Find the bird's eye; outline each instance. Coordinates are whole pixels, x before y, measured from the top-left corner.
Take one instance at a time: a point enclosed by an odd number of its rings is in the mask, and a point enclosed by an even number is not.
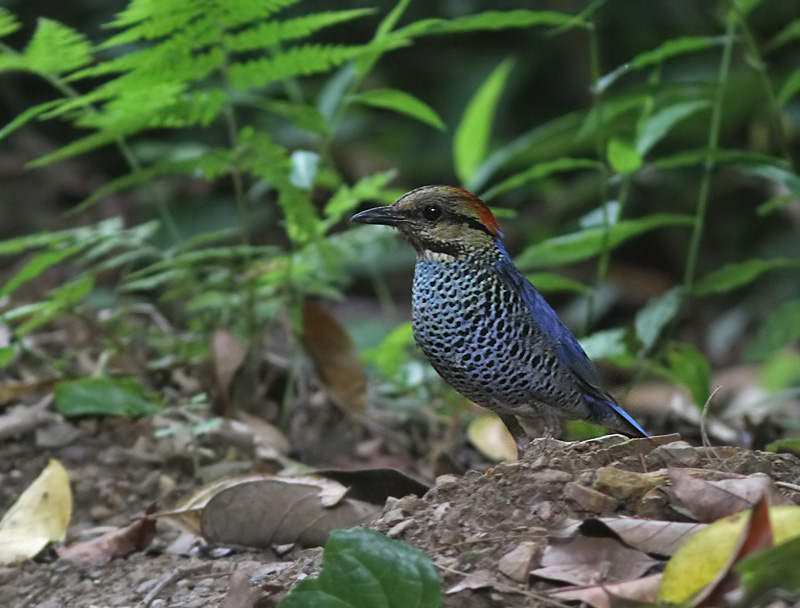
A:
[[[435,221],[440,218],[442,214],[442,210],[440,206],[435,204],[431,204],[425,206],[422,211],[422,214],[425,219],[431,221]]]

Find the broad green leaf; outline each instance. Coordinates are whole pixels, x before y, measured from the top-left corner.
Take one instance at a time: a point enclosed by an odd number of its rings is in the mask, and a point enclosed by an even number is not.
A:
[[[643,160],[633,141],[619,137],[613,137],[608,141],[607,152],[607,157],[610,165],[615,172],[625,174],[635,172],[641,167]]]
[[[680,310],[683,297],[683,289],[679,286],[671,289],[653,299],[644,307],[637,312],[634,324],[636,335],[646,350],[652,349],[665,327],[673,320]]]
[[[318,577],[302,581],[278,604],[279,608],[409,608],[438,608],[441,604],[441,583],[433,563],[421,551],[403,543],[369,530],[355,528],[348,530],[336,530],[331,533],[323,554],[323,567]]]
[[[147,393],[138,381],[131,379],[99,377],[58,382],[54,391],[54,402],[56,411],[67,417],[82,416],[142,416],[155,414],[162,410],[163,406],[157,395]]]
[[[522,268],[535,268],[576,262],[600,255],[606,248],[612,250],[628,240],[645,233],[663,227],[684,225],[689,226],[694,224],[694,217],[677,214],[653,214],[639,219],[621,221],[609,228],[596,227],[549,239],[525,249],[516,259],[516,263]]]
[[[785,303],[772,312],[746,351],[745,355],[748,360],[757,361],[765,359],[777,351],[800,337],[800,300],[793,300]]]
[[[787,438],[774,441],[765,446],[765,451],[781,453],[791,453],[797,456],[800,456],[800,438]]]
[[[0,37],[6,36],[18,30],[21,26],[15,15],[14,16],[11,12],[4,8],[0,7]]]
[[[601,92],[606,90],[609,86],[625,73],[659,64],[673,57],[706,49],[716,45],[720,45],[724,42],[724,38],[720,37],[715,38],[711,37],[689,36],[670,39],[656,48],[639,54],[630,61],[622,65],[599,79],[596,84],[596,89]]]
[[[524,171],[511,176],[490,189],[482,195],[484,201],[490,200],[503,193],[557,173],[582,169],[596,169],[600,166],[596,160],[564,157],[534,165]]]
[[[520,9],[507,11],[489,11],[448,20],[442,19],[425,19],[414,22],[394,32],[397,36],[411,37],[425,35],[437,35],[447,33],[459,33],[488,30],[502,30],[512,28],[530,27],[540,25],[559,27],[589,27],[588,23],[580,16],[551,11],[538,11]]]
[[[733,567],[741,577],[741,583],[745,593],[742,605],[755,605],[768,593],[774,593],[774,597],[782,593],[787,594],[800,590],[800,579],[797,575],[800,558],[800,534],[791,539],[745,557]],[[796,532],[800,533],[800,525]]]
[[[24,52],[26,69],[48,75],[59,74],[83,67],[91,61],[91,46],[82,34],[58,22],[44,18],[40,18],[35,32]]]
[[[6,368],[15,359],[17,350],[16,346],[12,345],[10,346],[0,347],[0,369]]]
[[[328,79],[321,91],[316,102],[316,106],[320,113],[325,119],[330,124],[337,115],[341,108],[345,93],[356,78],[356,71],[352,62],[350,62],[341,67],[335,74]]]
[[[610,359],[620,357],[629,354],[629,350],[627,346],[627,332],[623,327],[596,332],[580,340],[580,344],[590,359]]]
[[[0,291],[0,297],[5,296],[13,292],[23,284],[35,278],[48,269],[80,251],[83,247],[80,245],[76,245],[57,251],[48,251],[42,252],[36,255],[25,264],[16,275],[7,282]]]
[[[478,167],[486,156],[490,135],[491,125],[494,117],[498,101],[514,62],[510,59],[506,59],[497,66],[481,86],[468,104],[463,117],[455,132],[453,153],[456,174],[462,183],[470,187],[470,181]]]
[[[641,126],[637,141],[637,149],[642,156],[646,156],[653,146],[663,139],[676,124],[699,111],[710,107],[711,103],[706,100],[692,100],[694,101],[679,102],[655,112],[646,119]]]
[[[671,346],[667,353],[667,365],[662,371],[668,378],[683,385],[687,388],[695,404],[700,408],[704,407],[710,393],[711,370],[710,365],[706,357],[692,345],[684,343],[680,343]]]
[[[800,267],[800,259],[782,258],[774,259],[751,259],[738,263],[729,264],[710,273],[696,283],[691,293],[696,296],[704,296],[728,292],[748,284],[755,280],[765,273],[770,271],[789,268]]]
[[[580,218],[579,223],[581,228],[602,227],[608,226],[616,224],[619,220],[622,209],[619,201],[612,200],[594,209]]]
[[[783,106],[797,95],[798,91],[800,91],[800,70],[795,70],[787,79],[781,88],[777,95],[777,99],[776,100],[779,106]]]
[[[533,283],[540,292],[549,293],[566,291],[587,294],[591,291],[589,287],[578,281],[552,273],[536,273],[528,275],[528,279]]]
[[[800,396],[800,353],[787,349],[775,351],[761,366],[761,382],[763,386],[772,396],[779,397],[781,393],[794,390]]]
[[[428,105],[414,96],[399,90],[384,88],[368,90],[354,97],[356,101],[373,106],[392,110],[407,115],[442,131],[446,131],[446,126],[436,112]]]
[[[89,294],[94,286],[94,281],[92,277],[86,274],[82,274],[76,278],[61,285],[51,290],[49,295],[53,301],[65,307],[71,307],[78,303],[83,301]]]

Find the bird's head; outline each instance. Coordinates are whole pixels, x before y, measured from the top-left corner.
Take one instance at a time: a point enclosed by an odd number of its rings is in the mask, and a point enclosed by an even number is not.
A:
[[[438,255],[459,258],[496,250],[502,236],[495,218],[489,209],[477,196],[460,188],[436,185],[418,188],[407,193],[390,206],[370,209],[353,216],[350,220],[358,223],[387,225],[397,228],[401,233],[415,248],[422,257],[432,257]]]

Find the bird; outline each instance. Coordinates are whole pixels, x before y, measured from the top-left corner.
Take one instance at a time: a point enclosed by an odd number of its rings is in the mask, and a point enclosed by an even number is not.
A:
[[[478,196],[455,186],[431,185],[411,190],[389,206],[368,209],[353,216],[351,222],[392,226],[415,248],[417,254],[412,291],[412,325],[415,342],[441,377],[467,399],[496,413],[505,425],[521,455],[529,448],[533,437],[560,438],[563,419],[584,420],[637,438],[649,436],[603,387],[597,371],[580,344],[536,288],[514,264],[502,243],[503,235],[490,209]]]

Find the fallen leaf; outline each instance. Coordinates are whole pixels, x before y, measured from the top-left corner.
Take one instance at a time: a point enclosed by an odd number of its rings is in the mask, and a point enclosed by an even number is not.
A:
[[[320,305],[310,300],[305,300],[303,306],[303,343],[322,379],[335,396],[355,412],[364,412],[366,408],[366,375],[355,345],[346,330],[333,315]]]
[[[659,601],[668,603],[681,604],[689,600],[701,589],[714,580],[729,561],[741,538],[744,529],[749,519],[749,512],[740,512],[710,524],[690,537],[675,553],[667,564],[659,593]],[[770,507],[769,515],[775,542],[779,544],[796,537],[800,537],[800,507]]]
[[[225,489],[214,495],[202,511],[200,520],[202,537],[212,542],[263,548],[276,544],[298,543],[307,548],[324,544],[332,530],[352,527],[370,522],[380,516],[381,506],[347,498],[334,502],[328,497],[321,496],[319,485],[294,481],[290,483],[275,479],[248,482]],[[331,484],[335,482],[324,480]]]
[[[26,382],[0,384],[0,406],[3,406],[11,402],[15,401],[31,392],[41,392],[51,389],[59,379],[57,378],[45,378]]]
[[[594,520],[587,520],[584,525],[595,522],[607,527],[626,544],[634,548],[647,553],[666,556],[670,556],[689,538],[698,531],[706,527],[706,524],[640,519],[624,517],[618,518],[598,518]]]
[[[126,527],[110,531],[94,539],[74,543],[58,551],[59,556],[78,566],[96,566],[105,564],[118,557],[126,557],[134,552],[143,550],[149,546],[155,535],[155,519],[146,516],[136,520]]]
[[[495,583],[493,574],[487,570],[477,570],[470,574],[457,583],[447,589],[446,594],[451,595],[464,590],[476,590],[489,588],[493,588]]]
[[[732,552],[729,562],[720,571],[716,578],[704,588],[702,592],[693,599],[692,607],[712,607],[725,604],[725,595],[738,587],[739,580],[732,567],[742,559],[750,555],[773,545],[774,537],[769,515],[769,509],[766,497],[762,497],[757,503],[753,509],[741,535],[736,549]]]
[[[520,583],[526,583],[530,575],[531,567],[537,555],[541,550],[541,544],[529,541],[523,542],[500,558],[498,565],[498,570],[506,576]]]
[[[762,496],[766,496],[772,506],[792,504],[779,493],[773,481],[763,474],[755,474],[747,477],[709,481],[699,479],[682,469],[669,469],[669,476],[674,494],[686,509],[699,521],[708,523],[738,512],[752,508]]]
[[[511,461],[517,459],[517,450],[516,445],[505,425],[496,414],[487,413],[479,416],[470,423],[467,429],[467,435],[472,444],[489,459],[496,461]]]
[[[21,559],[34,557],[50,542],[65,538],[72,511],[72,495],[67,472],[57,460],[51,459],[48,465],[20,496],[0,521],[0,564],[8,564]]]
[[[661,572],[640,578],[617,583],[560,589],[552,592],[548,595],[556,599],[566,601],[579,601],[588,604],[594,608],[615,608],[622,605],[634,604],[647,606],[654,605],[657,599],[659,586],[662,576]]]
[[[592,585],[601,582],[612,582],[628,580],[640,577],[651,567],[659,562],[643,552],[626,547],[615,539],[579,536],[565,543],[552,544],[546,548],[541,562],[542,566],[532,571],[533,576],[567,582],[576,585]]]
[[[236,409],[232,393],[232,387],[234,379],[247,358],[247,349],[238,339],[225,329],[215,328],[211,338],[209,352],[213,379],[217,394],[223,405],[222,412],[227,417],[233,417]]]

